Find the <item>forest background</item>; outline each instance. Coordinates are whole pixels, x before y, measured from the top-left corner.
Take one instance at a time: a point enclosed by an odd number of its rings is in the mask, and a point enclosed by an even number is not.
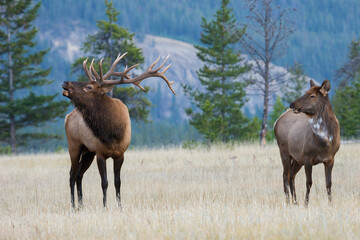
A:
[[[133,1],[113,1],[113,5],[120,13],[116,24],[135,34],[136,45],[142,49],[145,57],[145,67],[156,58],[159,53],[164,57],[168,54],[173,65],[167,73],[170,80],[175,81],[174,87],[179,96],[173,96],[163,87],[160,81],[149,81],[143,85],[149,86],[150,90],[146,95],[154,106],[150,110],[149,122],[137,121],[133,122],[132,146],[158,146],[171,144],[176,145],[192,141],[201,141],[201,137],[189,123],[189,119],[184,110],[192,104],[182,91],[181,85],[188,84],[194,87],[199,87],[196,73],[202,65],[197,58],[195,49],[192,45],[201,45],[200,38],[202,30],[201,25],[202,16],[210,21],[219,7],[221,1],[217,0],[202,1],[198,0],[169,1],[161,0],[135,0]],[[336,78],[336,71],[342,67],[349,58],[349,50],[351,43],[357,40],[360,35],[360,16],[357,11],[360,7],[360,2],[353,0],[319,0],[296,1],[273,0],[274,6],[296,10],[291,12],[290,20],[294,22],[294,32],[289,38],[289,44],[286,55],[274,62],[279,71],[285,71],[296,63],[301,64],[305,74],[320,83],[325,79],[330,79],[332,86],[331,97],[335,94],[334,90],[341,84],[340,78]],[[40,87],[35,92],[39,94],[58,93],[58,100],[64,100],[61,94],[61,85],[63,81],[76,81],[76,76],[71,71],[71,65],[77,57],[86,57],[81,51],[81,47],[87,36],[96,32],[96,21],[106,18],[104,1],[91,0],[87,1],[83,0],[75,1],[65,0],[63,1],[42,1],[37,17],[34,23],[39,31],[35,38],[36,44],[34,51],[49,49],[41,65],[42,69],[52,68],[49,79],[54,80],[53,84]],[[52,151],[67,148],[65,137],[61,139],[39,140],[29,143],[20,151]],[[248,93],[246,102],[243,110],[247,117],[261,116],[261,105],[256,94]],[[64,136],[63,116],[56,121],[34,129],[40,132],[45,130],[49,133]],[[233,9],[237,22],[245,22],[247,13],[243,1],[231,1],[229,5]],[[355,131],[352,135],[346,137],[357,138],[359,133]],[[272,104],[275,104],[276,94],[274,94]],[[355,126],[359,125],[358,121]]]

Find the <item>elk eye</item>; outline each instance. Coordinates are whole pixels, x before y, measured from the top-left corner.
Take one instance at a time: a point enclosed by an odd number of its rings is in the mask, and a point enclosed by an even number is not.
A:
[[[314,98],[315,98],[315,95],[312,95],[309,97]]]
[[[86,86],[86,90],[91,90],[92,88],[92,86]]]

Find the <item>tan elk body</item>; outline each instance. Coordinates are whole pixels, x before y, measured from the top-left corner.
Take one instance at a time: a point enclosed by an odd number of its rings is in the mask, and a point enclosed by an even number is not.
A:
[[[108,185],[106,169],[106,159],[112,157],[114,162],[114,182],[118,204],[121,208],[120,189],[121,183],[120,176],[120,172],[124,159],[124,153],[130,144],[131,136],[131,123],[128,108],[120,100],[109,97],[106,93],[110,91],[115,84],[127,84],[131,83],[143,89],[140,84],[145,78],[154,77],[159,77],[164,79],[173,93],[175,93],[171,86],[173,82],[169,82],[164,74],[170,66],[165,67],[163,71],[159,72],[166,62],[167,58],[160,67],[154,70],[152,69],[160,59],[159,57],[143,74],[131,79],[128,72],[138,65],[126,68],[124,72],[115,72],[114,69],[116,65],[125,55],[119,55],[105,75],[102,72],[102,59],[99,64],[99,75],[93,67],[93,59],[88,70],[87,65],[87,60],[84,61],[83,66],[85,72],[90,82],[69,82],[65,81],[63,84],[63,95],[69,98],[75,107],[75,109],[65,117],[65,127],[71,163],[70,178],[71,202],[73,208],[75,208],[74,194],[75,184],[77,188],[79,207],[82,207],[82,180],[84,172],[88,169],[96,155],[103,193],[103,205],[106,206],[106,193]],[[111,76],[121,77],[120,79],[110,80],[106,80]]]
[[[328,93],[330,90],[330,83],[326,79],[321,86],[316,86],[312,79],[310,82],[311,88],[301,97],[290,104],[290,109],[280,116],[274,125],[274,131],[282,160],[283,168],[283,176],[284,192],[289,203],[289,187],[294,203],[296,203],[295,178],[296,175],[303,165],[305,166],[306,180],[306,191],[305,204],[308,205],[310,189],[312,184],[312,166],[323,162],[325,169],[326,186],[329,199],[331,202],[331,174],[334,163],[334,157],[340,146],[340,131],[338,121],[333,111],[329,100]]]

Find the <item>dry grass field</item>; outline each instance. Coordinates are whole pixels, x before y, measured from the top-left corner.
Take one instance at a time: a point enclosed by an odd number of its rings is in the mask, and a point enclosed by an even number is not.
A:
[[[70,162],[67,153],[8,156],[0,156],[0,239],[360,239],[360,144],[343,144],[336,157],[333,172],[333,202],[328,204],[325,186],[324,168],[321,164],[313,168],[313,185],[308,209],[304,207],[305,177],[303,168],[295,179],[300,205],[285,205],[282,183],[282,166],[277,147],[272,145],[262,149],[256,145],[247,144],[231,147],[219,146],[208,149],[185,150],[180,148],[168,148],[148,150],[129,150],[126,154],[121,174],[122,178],[122,198],[123,210],[119,211],[116,205],[115,190],[113,185],[112,160],[107,161],[109,185],[108,194],[108,209],[102,208],[102,194],[99,176],[95,162],[86,173],[83,180],[84,202],[84,210],[71,212],[70,201],[69,176]]]

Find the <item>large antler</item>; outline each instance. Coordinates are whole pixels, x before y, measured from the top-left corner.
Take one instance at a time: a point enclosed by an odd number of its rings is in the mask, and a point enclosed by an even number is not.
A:
[[[100,86],[100,84],[96,79],[96,78],[92,73],[91,68],[93,68],[93,64],[95,59],[93,59],[90,65],[89,69],[87,69],[87,62],[88,58],[86,58],[83,62],[83,68],[85,73],[89,79],[89,82],[92,83],[98,83]]]
[[[129,72],[140,64],[136,64],[128,68],[126,67],[123,72],[115,72],[115,67],[117,64],[127,53],[122,54],[124,55],[119,55],[113,63],[107,73],[103,76],[102,67],[102,63],[103,59],[100,60],[99,65],[99,71],[100,75],[98,74],[93,66],[93,60],[88,71],[86,68],[86,59],[83,64],[85,72],[91,82],[95,81],[102,86],[103,85],[129,84],[131,83],[137,86],[143,90],[145,90],[140,84],[142,80],[152,77],[159,77],[164,79],[171,91],[176,95],[176,94],[171,85],[175,82],[170,82],[164,74],[170,68],[171,64],[167,65],[162,71],[158,72],[165,64],[169,56],[167,56],[163,63],[155,70],[151,69],[160,61],[160,57],[152,63],[146,71],[140,75],[133,78],[129,77]],[[114,76],[121,77],[120,79],[112,80],[107,80],[110,76]]]

